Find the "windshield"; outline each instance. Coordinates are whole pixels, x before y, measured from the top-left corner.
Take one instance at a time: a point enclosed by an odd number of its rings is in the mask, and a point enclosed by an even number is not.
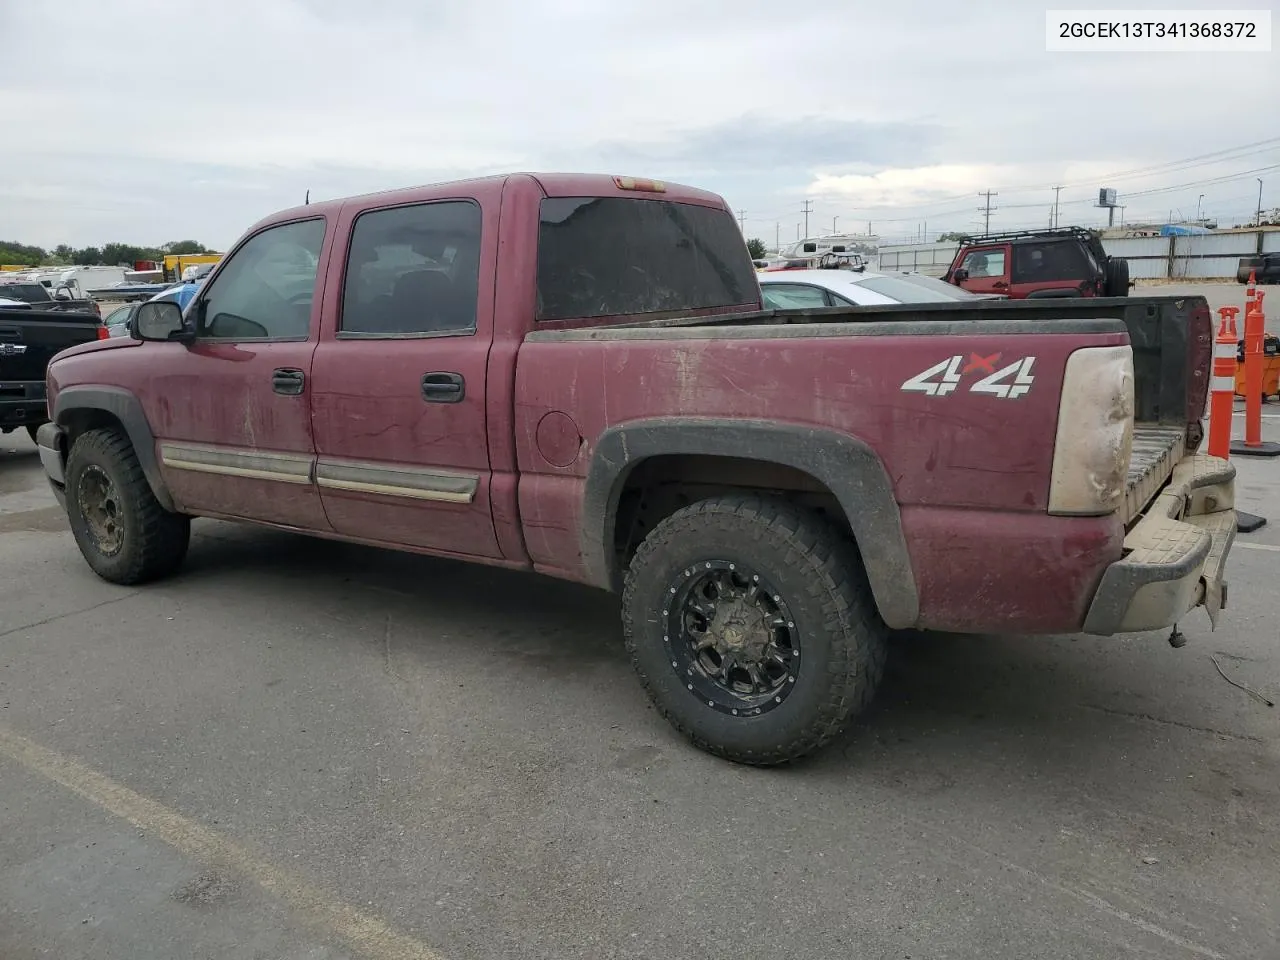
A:
[[[0,284],[0,298],[11,299],[33,304],[47,302],[49,298],[47,290],[40,283],[22,283],[20,284]]]

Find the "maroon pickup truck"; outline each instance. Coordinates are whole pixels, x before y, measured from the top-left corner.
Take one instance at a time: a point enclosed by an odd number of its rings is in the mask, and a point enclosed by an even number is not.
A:
[[[146,303],[132,319],[132,335],[61,352],[47,371],[51,422],[39,431],[40,456],[87,563],[105,580],[134,584],[173,573],[187,553],[191,517],[217,517],[350,541],[529,570],[621,592],[625,643],[646,689],[665,716],[703,749],[746,763],[791,761],[833,738],[874,693],[892,629],[1099,634],[1166,628],[1200,604],[1215,619],[1225,600],[1223,570],[1235,528],[1232,466],[1197,452],[1208,383],[1211,320],[1203,298],[1000,302],[765,312],[752,261],[722,198],[690,188],[622,177],[518,174],[378,194],[289,209],[256,224],[226,256],[183,314],[174,303]]]

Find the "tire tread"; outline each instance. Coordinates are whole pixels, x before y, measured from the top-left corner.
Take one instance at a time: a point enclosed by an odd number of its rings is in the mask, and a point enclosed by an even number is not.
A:
[[[186,556],[190,533],[190,517],[166,511],[155,497],[130,440],[118,429],[106,427],[86,431],[75,440],[67,460],[68,508],[69,513],[74,501],[70,485],[74,464],[79,458],[95,453],[115,467],[119,474],[120,493],[129,500],[129,509],[135,514],[137,535],[122,553],[123,563],[114,565],[96,564],[86,553],[86,559],[97,574],[107,580],[124,585],[142,584],[170,574],[180,566]]]
[[[782,499],[752,493],[702,500],[677,511],[657,525],[639,547],[626,576],[623,594],[623,623],[626,646],[639,679],[659,712],[698,748],[733,761],[762,766],[787,763],[821,748],[843,732],[853,717],[868,705],[884,672],[888,632],[876,611],[857,548],[824,518]],[[745,522],[751,540],[759,542],[769,536],[782,539],[786,564],[810,572],[810,595],[819,602],[825,619],[820,626],[832,639],[827,671],[834,681],[812,719],[798,736],[769,750],[727,749],[700,736],[665,706],[637,656],[636,604],[637,574],[667,545],[704,536],[708,526],[723,525],[728,519],[739,534]]]

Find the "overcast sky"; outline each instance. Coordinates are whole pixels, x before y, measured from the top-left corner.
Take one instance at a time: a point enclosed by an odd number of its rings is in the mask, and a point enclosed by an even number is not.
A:
[[[1265,207],[1280,206],[1280,54],[1053,54],[1045,52],[1044,4],[1012,2],[784,2],[749,0],[224,0],[203,4],[117,0],[0,0],[0,114],[9,117],[0,156],[0,238],[40,244],[158,243],[187,237],[224,249],[255,219],[311,195],[316,199],[490,172],[526,169],[593,171],[658,177],[715,189],[745,214],[748,235],[794,239],[805,200],[812,201],[810,232],[871,228],[883,237],[980,227],[978,190],[996,190],[992,227],[1047,224],[1055,184],[1064,184],[1061,222],[1099,223],[1104,214],[1091,206],[1099,186],[1115,186],[1129,218],[1195,215],[1196,207],[1224,221],[1252,216],[1261,175]],[[1221,160],[1122,178],[1107,177],[1267,140],[1273,142],[1225,154]]]

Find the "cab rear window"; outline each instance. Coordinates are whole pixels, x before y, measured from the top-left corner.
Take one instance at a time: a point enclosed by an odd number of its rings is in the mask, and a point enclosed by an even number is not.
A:
[[[609,316],[628,316],[756,304],[759,298],[758,280],[738,226],[726,210],[668,201],[624,198],[545,198],[540,205],[537,320],[546,321]]]

